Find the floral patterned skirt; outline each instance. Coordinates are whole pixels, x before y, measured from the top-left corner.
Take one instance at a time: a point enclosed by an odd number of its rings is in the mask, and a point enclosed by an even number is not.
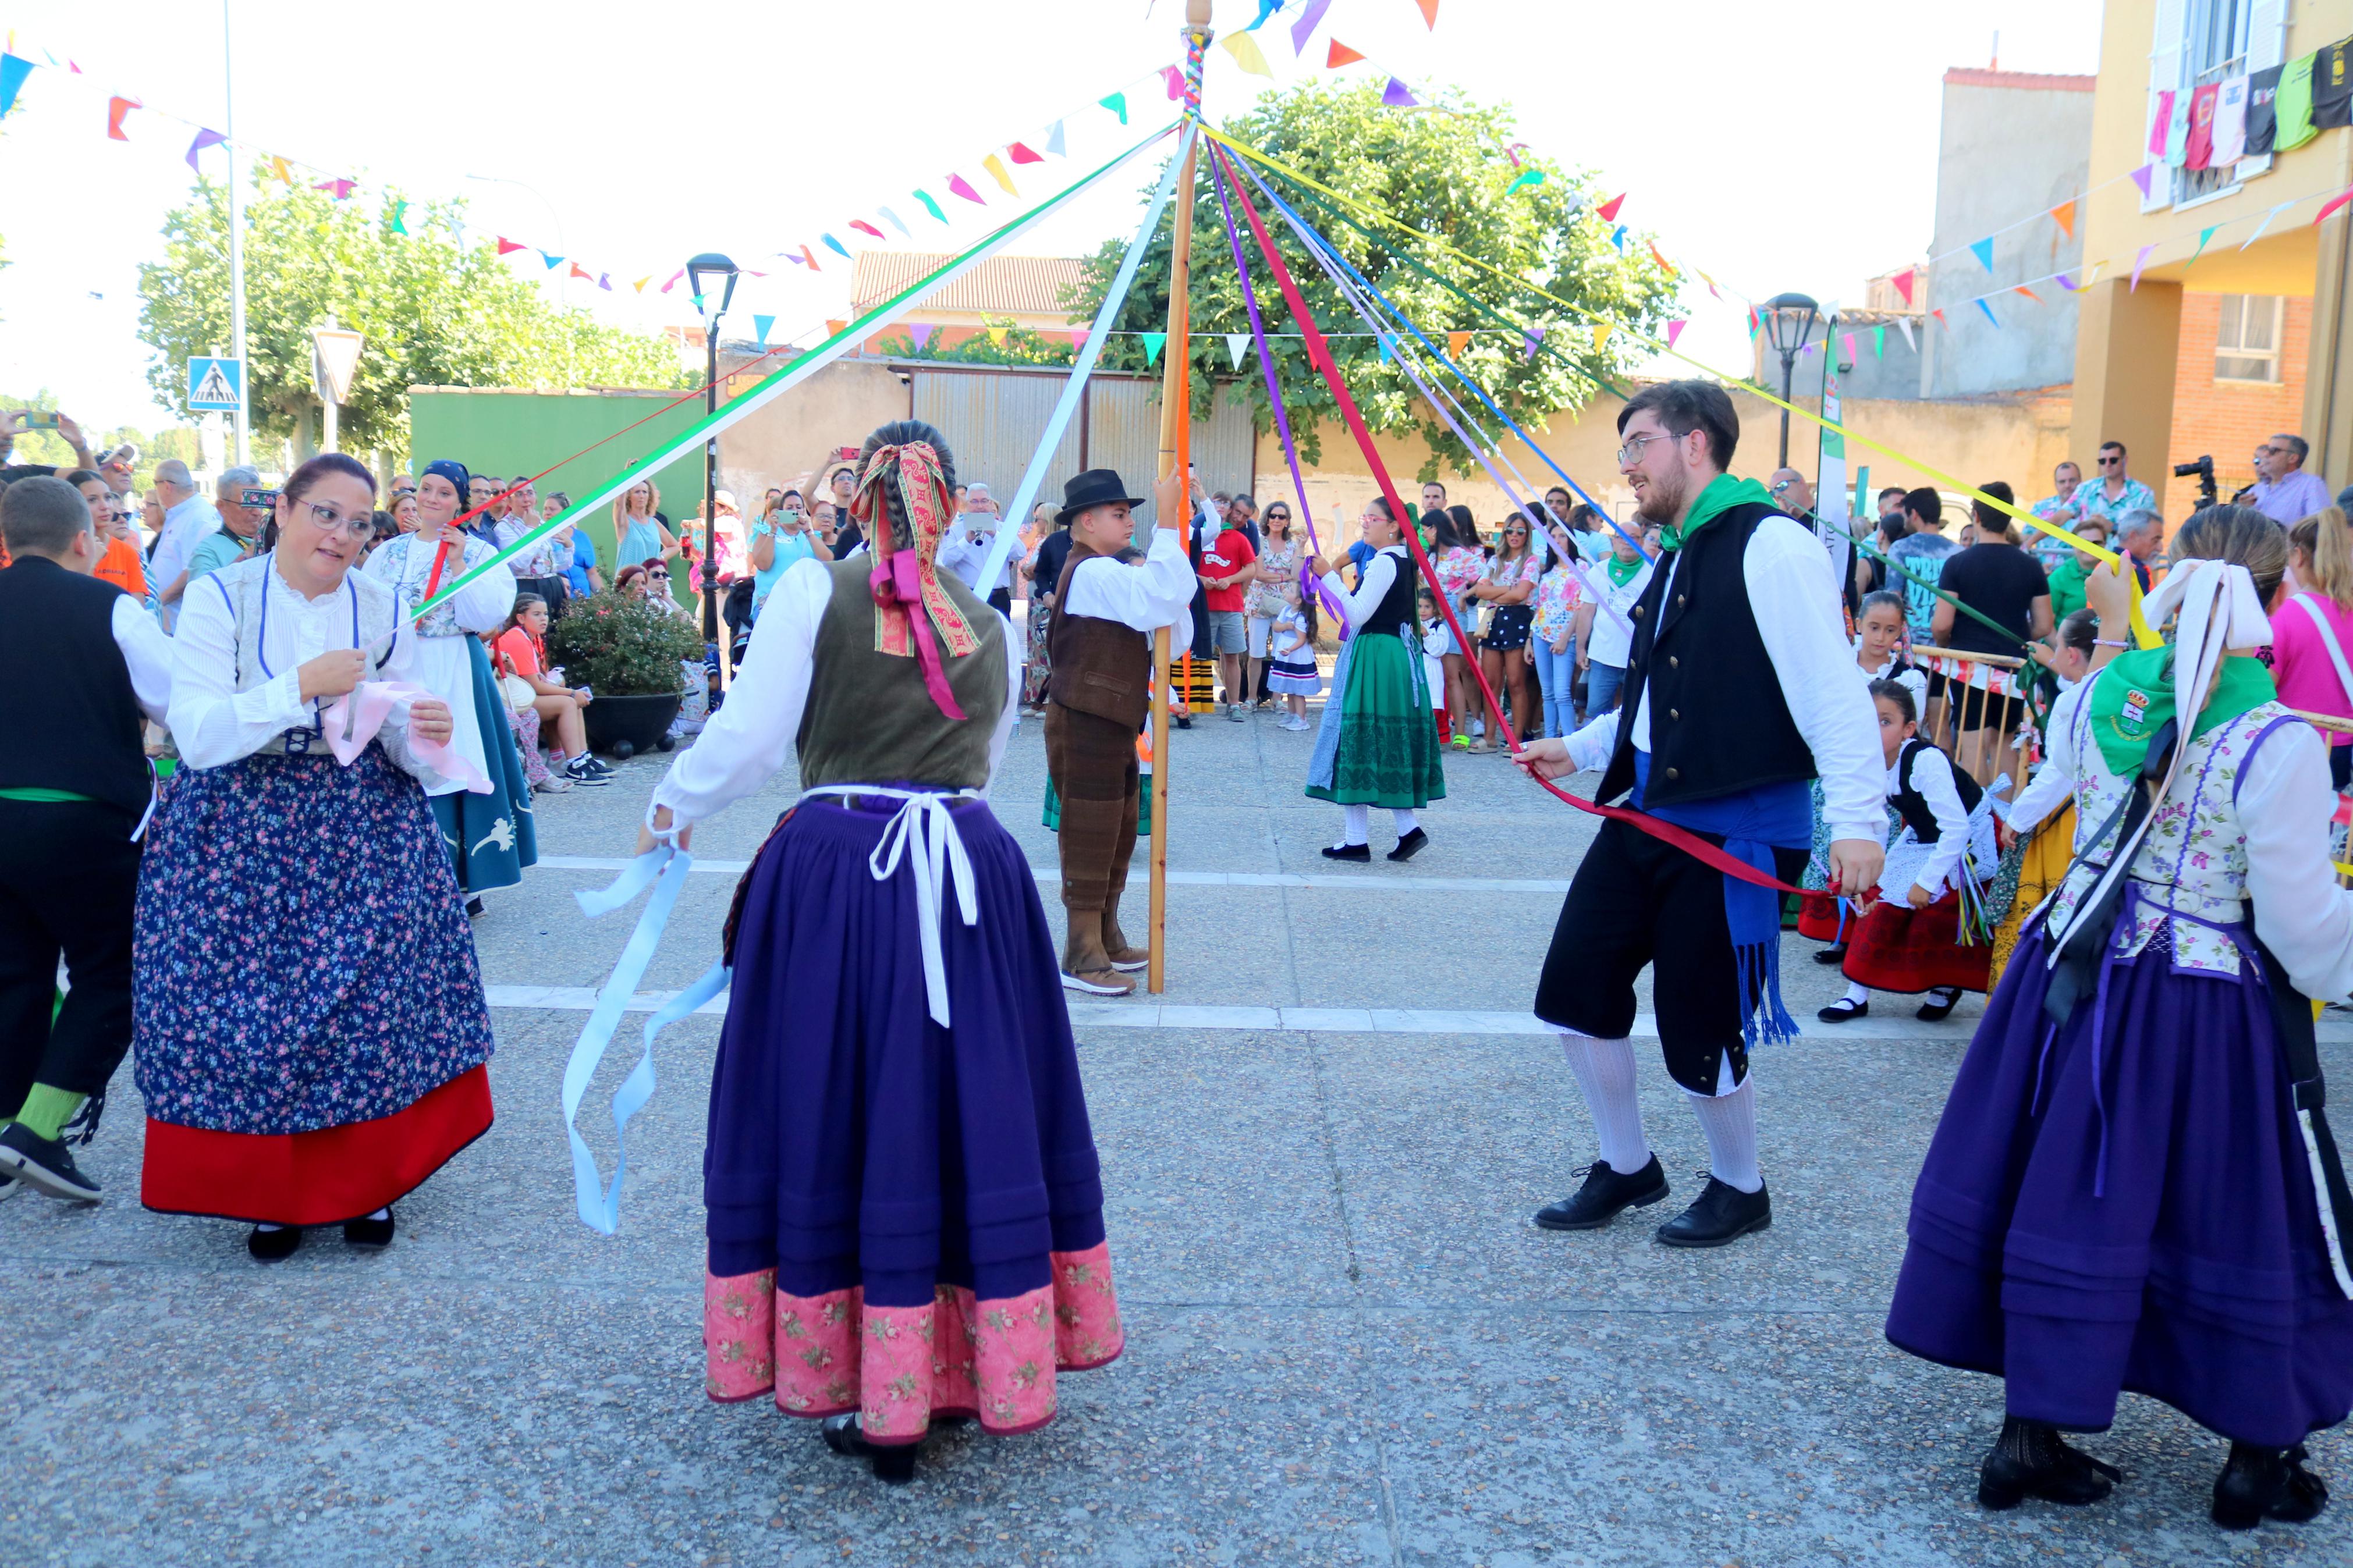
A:
[[[346,768],[326,754],[251,756],[218,768],[181,770],[150,827],[134,921],[135,1076],[151,1120],[142,1198],[161,1210],[311,1225],[365,1215],[408,1192],[491,1123],[485,1065],[493,1047],[486,1000],[458,889],[419,785],[373,744]]]
[[[1023,851],[981,801],[952,808],[972,867],[978,921],[939,920],[951,1026],[928,1012],[912,863],[877,882],[869,861],[899,805],[883,799],[875,809],[825,802],[797,806],[759,852],[741,896],[730,1002],[712,1078],[705,1174],[708,1246],[705,1293],[706,1389],[718,1401],[771,1394],[785,1413],[812,1417],[857,1411],[871,1440],[915,1442],[935,1415],[974,1415],[992,1433],[1029,1431],[1053,1417],[1056,1373],[1104,1365],[1124,1347],[1103,1221],[1099,1171],[1050,932]]]

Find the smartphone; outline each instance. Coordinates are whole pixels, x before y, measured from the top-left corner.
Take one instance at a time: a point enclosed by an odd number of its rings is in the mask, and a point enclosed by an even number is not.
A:
[[[274,489],[248,487],[243,489],[241,504],[248,508],[263,508],[273,507],[280,492]]]
[[[58,430],[61,428],[61,416],[58,412],[28,409],[21,412],[20,418],[21,426],[26,431],[40,430]]]

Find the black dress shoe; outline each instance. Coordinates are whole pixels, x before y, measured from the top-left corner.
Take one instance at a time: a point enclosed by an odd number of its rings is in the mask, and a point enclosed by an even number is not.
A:
[[[1370,852],[1368,844],[1344,846],[1327,846],[1323,847],[1321,852],[1325,858],[1335,860],[1369,863]]]
[[[1176,716],[1176,726],[1179,730],[1189,731],[1194,727],[1189,714]]]
[[[1620,1174],[1606,1163],[1598,1160],[1583,1170],[1587,1179],[1577,1194],[1539,1210],[1534,1217],[1535,1226],[1552,1230],[1588,1230],[1606,1226],[1621,1210],[1650,1205],[1668,1197],[1671,1188],[1655,1153],[1642,1168],[1630,1174]]]
[[[918,1443],[880,1445],[870,1442],[863,1436],[859,1415],[852,1413],[823,1418],[820,1429],[825,1444],[836,1454],[867,1458],[876,1478],[892,1485],[904,1485],[913,1480]]]
[[[1868,1003],[1856,1003],[1841,997],[1818,1011],[1818,1019],[1829,1023],[1840,1023],[1868,1015]]]
[[[1655,1238],[1664,1245],[1687,1247],[1707,1247],[1725,1245],[1746,1234],[1767,1227],[1772,1220],[1769,1193],[1762,1184],[1755,1194],[1744,1193],[1711,1174],[1700,1196],[1683,1213],[1659,1228]]]
[[[1414,830],[1399,838],[1396,847],[1384,857],[1394,863],[1409,860],[1430,842],[1425,830],[1416,826]]]
[[[1978,1497],[1981,1507],[2006,1511],[2029,1496],[2066,1506],[2082,1507],[2106,1498],[2123,1472],[2067,1446],[2050,1424],[2007,1417],[2001,1436],[1981,1465]]]
[[[2303,1468],[2308,1454],[2301,1444],[2284,1451],[2233,1443],[2230,1457],[2215,1483],[2211,1517],[2217,1525],[2229,1530],[2249,1530],[2266,1519],[2295,1523],[2309,1522],[2326,1508],[2329,1492],[2321,1479]]]
[[[389,1246],[394,1238],[396,1221],[388,1208],[383,1218],[363,1217],[345,1222],[343,1227],[344,1238],[348,1245],[367,1249],[381,1249]]]
[[[1841,965],[1847,952],[1846,944],[1841,943],[1817,952],[1813,956],[1814,963],[1825,965]]]
[[[1922,1004],[1917,1010],[1916,1016],[1925,1021],[1940,1021],[1951,1014],[1963,993],[1959,987],[1941,987],[1929,992],[1930,1000]]]
[[[77,1203],[97,1203],[103,1197],[100,1184],[79,1170],[68,1146],[60,1140],[43,1138],[21,1122],[12,1122],[0,1131],[0,1173],[10,1173],[24,1184],[52,1197]]]
[[[255,1228],[248,1237],[248,1253],[257,1262],[270,1262],[283,1260],[299,1248],[302,1243],[303,1232],[301,1226],[282,1226],[272,1229]]]

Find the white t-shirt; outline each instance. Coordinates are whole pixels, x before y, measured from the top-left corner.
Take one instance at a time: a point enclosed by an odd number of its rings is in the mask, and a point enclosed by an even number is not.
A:
[[[1594,616],[1588,639],[1588,661],[1622,668],[1630,656],[1630,611],[1646,589],[1655,568],[1655,562],[1645,562],[1622,587],[1610,583],[1605,568],[1595,575],[1604,595]]]

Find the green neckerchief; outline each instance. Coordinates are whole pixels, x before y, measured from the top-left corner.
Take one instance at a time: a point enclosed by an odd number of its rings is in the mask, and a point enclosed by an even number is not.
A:
[[[1645,563],[1640,556],[1630,560],[1622,559],[1613,551],[1606,562],[1606,571],[1613,585],[1621,588],[1630,583]]]
[[[1680,551],[1691,537],[1716,517],[1735,506],[1752,503],[1773,507],[1771,493],[1758,481],[1752,479],[1738,479],[1723,472],[1711,480],[1693,504],[1682,523],[1666,525],[1662,531],[1662,549],[1667,552]]]
[[[2119,654],[2100,674],[2089,696],[2092,731],[2109,770],[2121,777],[2136,778],[2146,759],[2150,740],[2177,712],[2173,646]],[[2225,657],[2216,691],[2199,713],[2194,727],[2180,743],[2193,740],[2277,697],[2272,674],[2253,657]]]

